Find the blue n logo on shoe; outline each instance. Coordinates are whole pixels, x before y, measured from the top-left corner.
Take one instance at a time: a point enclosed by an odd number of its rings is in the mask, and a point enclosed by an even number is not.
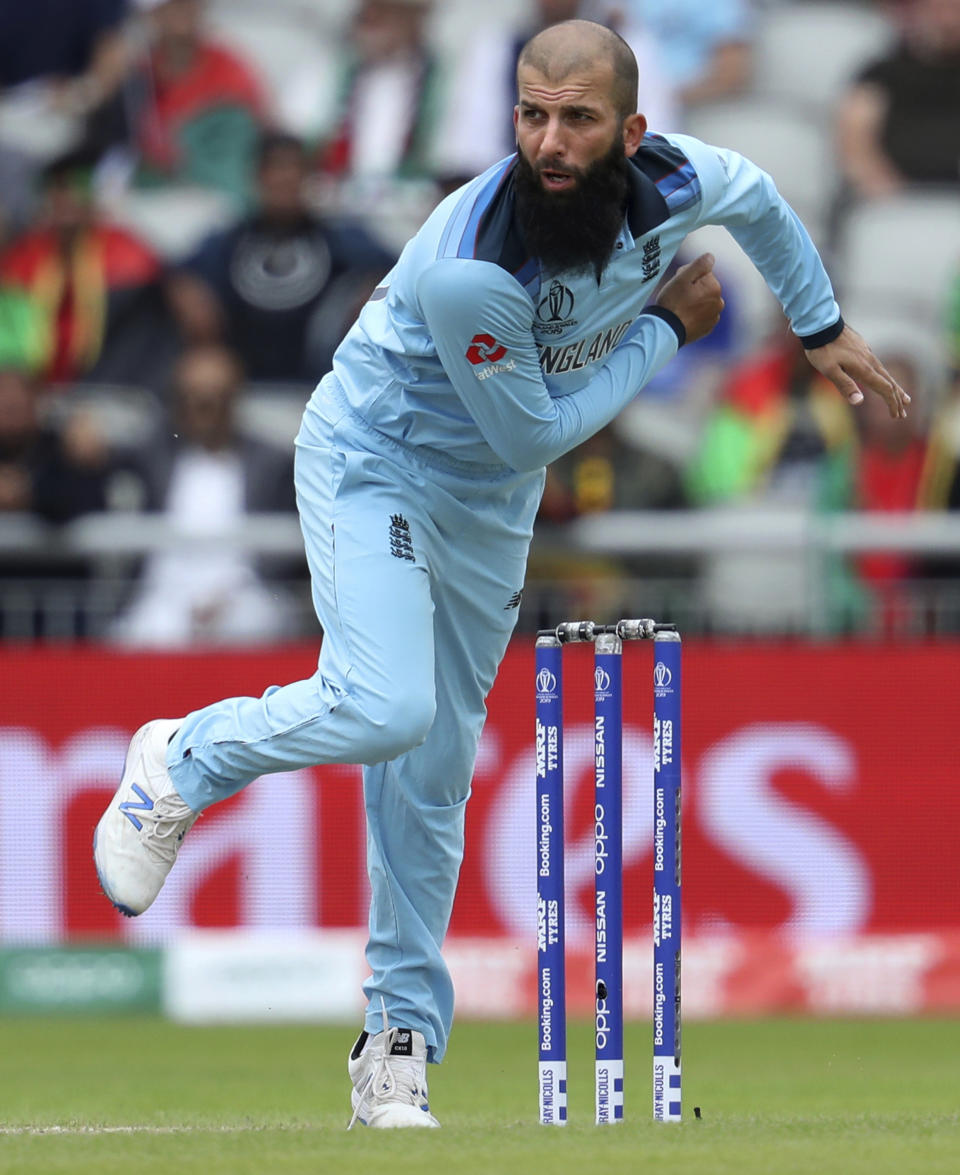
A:
[[[142,822],[132,813],[136,811],[149,812],[154,809],[154,802],[137,784],[133,784],[132,789],[142,802],[136,803],[130,799],[119,805],[120,810],[131,822],[138,832],[142,830]]]

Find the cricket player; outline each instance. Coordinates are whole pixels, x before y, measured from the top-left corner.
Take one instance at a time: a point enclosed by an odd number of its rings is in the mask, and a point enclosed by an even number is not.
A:
[[[426,1064],[444,1058],[455,996],[441,952],[462,859],[465,808],[488,695],[513,628],[546,465],[609,423],[681,346],[711,331],[724,304],[709,254],[682,268],[649,304],[665,269],[690,231],[706,223],[726,225],[765,277],[814,364],[853,404],[862,400],[861,386],[883,397],[892,416],[904,416],[908,397],[841,317],[827,275],[805,230],[766,174],[738,154],[682,136],[649,134],[637,104],[637,65],[626,43],[599,24],[572,21],[549,27],[526,44],[518,63],[517,152],[442,201],[361,312],[307,406],[296,444],[295,480],[315,606],[324,634],[316,673],[307,680],[269,688],[262,697],[231,697],[180,718],[149,721],[132,739],[119,789],[96,828],[93,855],[104,892],[120,911],[133,916],[149,908],[174,862],[180,842],[200,813],[266,774],[331,763],[362,763],[371,898],[365,1024],[348,1060],[354,1119],[375,1127],[436,1127],[427,1099]]]

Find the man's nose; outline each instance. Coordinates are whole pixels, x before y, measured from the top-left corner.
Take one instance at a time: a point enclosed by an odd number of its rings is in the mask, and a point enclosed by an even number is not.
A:
[[[552,119],[547,122],[540,145],[540,155],[549,158],[564,157],[566,147],[562,124],[559,119]]]

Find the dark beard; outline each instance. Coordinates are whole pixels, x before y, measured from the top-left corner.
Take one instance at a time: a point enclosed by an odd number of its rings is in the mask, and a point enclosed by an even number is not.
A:
[[[571,190],[553,193],[543,187],[539,172],[519,152],[515,175],[516,215],[523,238],[532,255],[550,272],[594,270],[599,281],[623,225],[628,188],[627,162],[621,142],[617,139],[606,154],[583,171],[573,172],[578,182]],[[537,165],[547,170],[553,167],[566,171],[570,169],[553,160]]]

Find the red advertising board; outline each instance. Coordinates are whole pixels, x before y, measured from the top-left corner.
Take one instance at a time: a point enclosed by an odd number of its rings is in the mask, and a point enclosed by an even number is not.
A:
[[[960,928],[960,645],[689,644],[684,651],[684,928],[692,937],[779,930],[792,941],[829,935],[891,934]],[[0,657],[4,703],[0,734],[0,940],[9,942],[116,937],[161,943],[179,926],[363,926],[366,916],[362,814],[356,769],[335,767],[310,769],[262,779],[204,816],[187,838],[180,860],[155,908],[134,922],[118,918],[99,892],[89,856],[92,828],[115,785],[129,734],[150,716],[175,716],[226,695],[260,693],[268,686],[311,674],[315,649],[287,647],[250,652],[133,655],[92,648],[2,650]],[[533,643],[516,642],[493,689],[468,812],[466,853],[451,935],[514,938],[530,936],[534,917]],[[652,848],[651,773],[652,652],[639,645],[625,649],[625,796],[626,930],[636,936],[649,927]],[[590,935],[592,873],[592,674],[589,648],[571,648],[567,660],[568,931],[573,949],[583,949]]]

